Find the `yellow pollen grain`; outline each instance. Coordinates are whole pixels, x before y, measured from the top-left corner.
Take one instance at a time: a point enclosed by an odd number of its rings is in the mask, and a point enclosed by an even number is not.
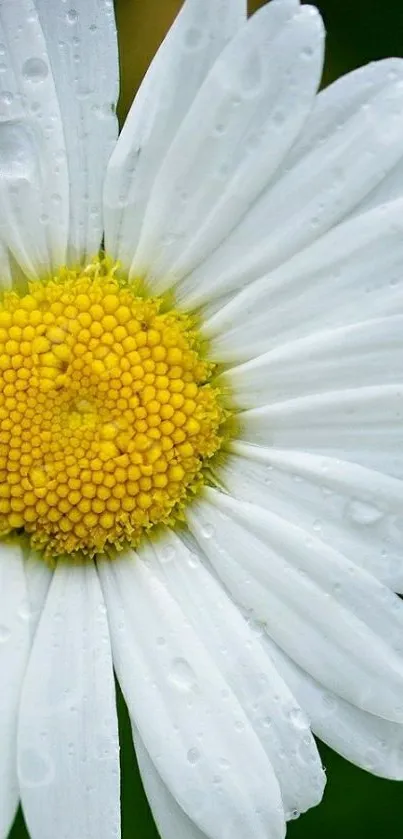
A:
[[[93,262],[82,271],[63,269],[50,281],[30,283],[29,294],[5,293],[0,309],[0,535],[21,528],[29,534],[32,544],[51,559],[61,555],[88,556],[138,543],[143,534],[159,523],[172,523],[202,479],[204,466],[220,447],[225,414],[211,381],[213,366],[201,357],[199,339],[191,317],[165,307],[163,300],[139,298],[129,284],[117,281],[113,267],[106,260]]]

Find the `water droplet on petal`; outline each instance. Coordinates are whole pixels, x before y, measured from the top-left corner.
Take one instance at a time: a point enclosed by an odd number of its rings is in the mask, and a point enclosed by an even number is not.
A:
[[[184,35],[184,44],[187,49],[192,50],[197,50],[202,44],[204,40],[204,34],[203,30],[195,27],[191,27],[187,29]]]
[[[53,778],[54,774],[53,764],[49,756],[45,753],[33,748],[25,748],[20,755],[19,764],[19,774],[24,786],[29,787],[39,787],[48,785]]]
[[[14,98],[12,93],[7,91],[4,91],[0,93],[0,105],[9,106],[12,104]]]
[[[377,523],[383,518],[383,513],[378,508],[371,504],[361,501],[357,499],[353,499],[348,505],[346,509],[346,515],[353,523],[361,525],[371,525]]]
[[[200,562],[199,558],[196,553],[190,552],[188,556],[188,564],[190,568],[194,569],[200,566]]]
[[[187,754],[187,758],[188,762],[192,765],[195,765],[199,760],[201,756],[201,754],[199,750],[195,747],[194,747],[189,750]]]
[[[175,557],[175,549],[170,545],[168,545],[161,549],[160,554],[160,559],[162,563],[168,563],[172,561]]]
[[[9,639],[11,632],[10,634],[10,630],[7,626],[3,625],[0,625],[0,643],[4,643]]]
[[[196,675],[188,662],[183,658],[177,658],[173,661],[171,670],[168,677],[171,684],[179,690],[183,692],[189,692],[194,688],[197,682]]]
[[[297,707],[295,707],[290,710],[288,714],[290,721],[295,728],[300,729],[305,729],[309,727],[308,721],[305,715],[301,709]]]
[[[213,537],[215,532],[215,530],[214,526],[210,523],[207,523],[203,525],[202,530],[202,534],[204,538],[209,539]]]
[[[40,58],[33,57],[24,62],[22,70],[23,76],[32,83],[39,83],[43,81],[47,78],[49,71],[48,66],[45,61]]]
[[[77,23],[78,19],[78,12],[74,9],[69,9],[66,14],[66,18],[68,23],[73,25]]]

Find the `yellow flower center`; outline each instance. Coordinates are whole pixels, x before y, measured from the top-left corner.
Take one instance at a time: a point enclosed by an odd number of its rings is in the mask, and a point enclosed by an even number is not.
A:
[[[204,464],[220,448],[220,426],[225,416],[210,382],[213,366],[201,358],[199,340],[191,317],[165,308],[163,300],[137,297],[133,286],[119,282],[107,262],[94,262],[83,271],[62,269],[52,281],[32,283],[26,296],[7,292],[0,307],[0,534],[23,528],[31,537],[31,543],[50,557],[74,553],[92,556],[109,548],[137,544],[141,534],[155,524],[172,522],[200,481]]]

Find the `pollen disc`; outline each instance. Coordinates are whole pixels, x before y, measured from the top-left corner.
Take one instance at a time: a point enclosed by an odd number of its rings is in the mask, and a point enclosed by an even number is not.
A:
[[[51,281],[32,283],[26,296],[8,292],[0,306],[0,531],[3,535],[19,528],[30,534],[32,544],[50,557],[78,553],[89,556],[114,548],[137,544],[143,532],[157,524],[172,522],[201,481],[205,462],[220,448],[224,411],[211,381],[213,366],[202,357],[200,341],[192,317],[167,307],[162,299],[137,297],[132,286],[116,280],[113,268],[106,261],[95,262],[82,271],[62,269]]]

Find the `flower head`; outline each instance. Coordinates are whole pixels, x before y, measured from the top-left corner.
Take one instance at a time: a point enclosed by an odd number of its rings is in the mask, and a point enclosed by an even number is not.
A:
[[[140,769],[162,838],[185,834],[212,839],[282,839],[286,821],[320,802],[325,779],[312,731],[350,760],[385,777],[402,778],[403,605],[394,592],[403,590],[402,329],[402,212],[403,62],[392,58],[355,72],[318,94],[323,58],[323,26],[316,10],[295,0],[273,0],[247,21],[244,0],[187,0],[149,69],[118,140],[115,113],[118,83],[116,39],[112,0],[79,0],[73,10],[62,0],[2,0],[0,14],[5,69],[0,75],[0,225],[2,294],[0,304],[0,669],[5,687],[0,700],[0,837],[7,837],[20,796],[31,839],[109,839],[120,836],[119,759],[113,668],[128,706]]]

